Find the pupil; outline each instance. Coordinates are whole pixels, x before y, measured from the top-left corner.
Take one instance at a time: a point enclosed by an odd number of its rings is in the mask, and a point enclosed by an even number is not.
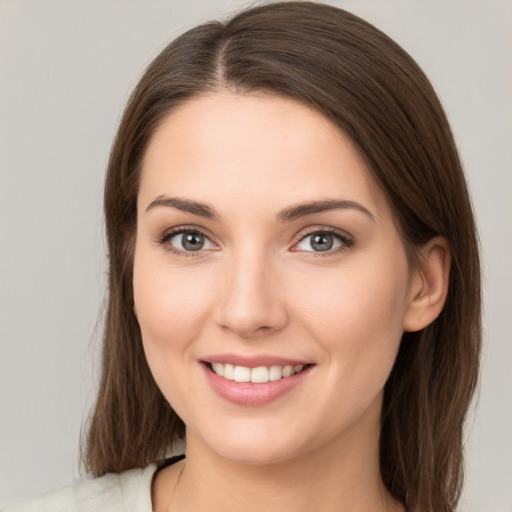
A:
[[[191,251],[195,251],[199,250],[203,247],[204,243],[204,236],[196,233],[188,233],[183,235],[183,247],[187,250]]]
[[[333,245],[333,236],[324,234],[325,235],[315,235],[312,237],[311,244],[312,248],[318,251],[326,251],[331,249]]]

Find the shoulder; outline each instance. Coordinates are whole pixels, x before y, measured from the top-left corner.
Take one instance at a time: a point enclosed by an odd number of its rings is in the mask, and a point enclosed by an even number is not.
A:
[[[156,464],[152,464],[144,469],[134,469],[118,474],[107,474],[99,478],[81,481],[59,490],[54,491],[35,499],[5,508],[2,512],[133,512],[151,512],[151,483],[155,472],[157,468]]]

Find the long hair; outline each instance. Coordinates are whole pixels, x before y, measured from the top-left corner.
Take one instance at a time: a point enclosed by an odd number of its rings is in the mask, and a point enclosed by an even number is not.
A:
[[[481,335],[481,300],[478,244],[473,213],[461,164],[445,113],[429,81],[411,57],[391,39],[370,24],[345,11],[327,5],[305,2],[283,2],[258,6],[238,14],[225,23],[213,22],[200,25],[177,38],[150,64],[130,98],[113,144],[108,166],[104,200],[110,271],[100,384],[96,403],[88,429],[84,459],[86,469],[95,475],[140,467],[161,459],[184,434],[184,426],[156,386],[144,356],[139,326],[134,314],[132,280],[138,185],[143,157],[153,134],[167,115],[180,104],[198,95],[225,89],[241,93],[260,91],[294,99],[312,107],[333,121],[354,142],[365,159],[372,175],[387,196],[412,265],[419,248],[434,236],[443,235],[449,242],[452,261],[447,301],[442,312],[432,324],[418,332],[404,334],[393,370],[386,384],[383,403],[380,448],[381,476],[389,492],[409,510],[447,512],[455,510],[463,479],[463,425],[477,381]]]

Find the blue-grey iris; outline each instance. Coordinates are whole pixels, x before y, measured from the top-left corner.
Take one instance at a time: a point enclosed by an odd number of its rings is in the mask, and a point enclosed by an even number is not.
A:
[[[190,251],[195,251],[199,250],[203,248],[205,242],[205,238],[202,234],[198,233],[183,233],[182,238],[182,244],[185,250]]]
[[[316,251],[325,251],[329,250],[333,247],[334,241],[334,236],[327,234],[317,234],[311,237],[311,247]]]

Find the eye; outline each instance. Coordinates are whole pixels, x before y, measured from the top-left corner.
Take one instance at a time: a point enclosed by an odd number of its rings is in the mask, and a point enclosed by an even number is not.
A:
[[[214,248],[216,246],[201,231],[189,229],[180,229],[178,230],[173,230],[164,234],[164,235],[160,241],[161,244],[166,246],[170,251],[178,254],[185,253],[191,253]]]
[[[324,229],[315,231],[306,235],[294,246],[293,250],[297,251],[314,252],[329,252],[333,253],[353,245],[353,241],[341,232],[333,229]]]

